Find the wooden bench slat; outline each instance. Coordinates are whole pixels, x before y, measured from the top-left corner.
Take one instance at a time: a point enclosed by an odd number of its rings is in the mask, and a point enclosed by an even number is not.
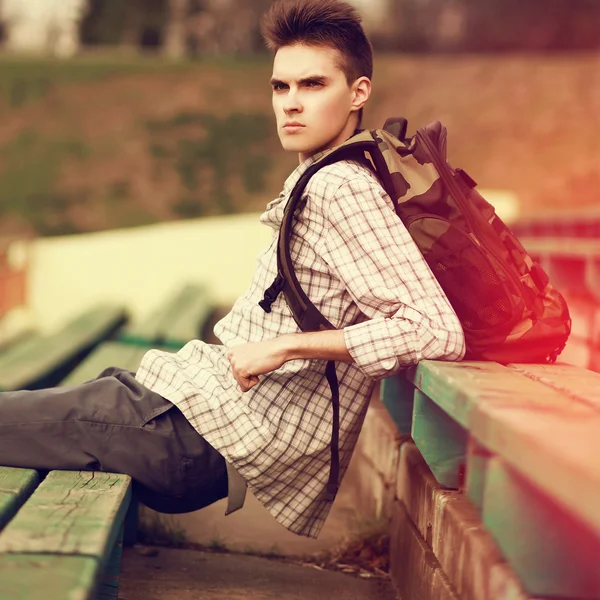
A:
[[[140,344],[144,346],[151,346],[155,344],[160,337],[165,325],[171,322],[174,317],[183,309],[192,296],[193,285],[187,285],[166,301],[153,312],[147,318],[140,322],[134,322],[125,328],[121,334],[119,340],[130,343]]]
[[[139,347],[134,345],[117,342],[105,342],[100,345],[59,384],[65,386],[77,385],[86,381],[93,379],[99,375],[101,371],[110,366],[116,366],[136,372],[142,358],[149,348]]]
[[[206,287],[198,284],[188,284],[179,290],[148,317],[140,322],[135,322],[125,328],[119,338],[122,342],[141,345],[146,347],[165,343],[164,340],[170,339],[172,344],[181,344],[181,340],[173,337],[172,330],[178,331],[176,335],[184,338],[184,343],[198,336],[199,328],[208,315],[206,313],[209,302]]]
[[[36,470],[4,467],[0,467],[0,530],[4,527],[35,489],[39,483],[39,476]]]
[[[4,368],[14,362],[21,361],[29,355],[37,346],[43,340],[43,336],[37,332],[35,332],[30,335],[20,340],[9,346],[0,353],[0,368]]]
[[[77,318],[60,331],[52,335],[38,339],[36,343],[27,342],[27,347],[18,354],[16,358],[4,360],[0,354],[0,389],[7,390],[30,388],[69,361],[88,350],[100,340],[108,336],[126,320],[126,313],[123,307],[106,305],[96,307]]]
[[[508,365],[511,369],[560,392],[573,399],[588,405],[600,411],[600,373],[593,372],[567,363],[557,363],[552,365],[522,364],[512,364]]]
[[[475,406],[480,403],[504,406],[527,407],[559,411],[567,413],[594,414],[595,410],[584,402],[574,402],[563,393],[502,365],[492,362],[449,362],[424,360],[416,368],[410,369],[407,375],[414,385],[429,397],[449,415],[464,427],[469,428],[469,416]]]
[[[39,486],[27,502],[0,535],[0,551],[15,554],[27,553],[74,554],[97,557],[104,561],[115,543],[129,503],[131,494],[131,480],[129,476],[109,473],[95,472],[52,471]]]
[[[508,559],[529,598],[583,598],[591,600],[600,598],[600,573],[597,567],[600,554],[600,538],[565,511],[560,510],[556,504],[497,456],[490,459],[487,470],[481,518],[486,530],[493,536],[504,558]]]
[[[159,341],[166,346],[178,349],[188,342],[193,339],[197,339],[201,336],[202,329],[213,309],[213,303],[211,298],[205,288],[194,288],[191,292],[191,297],[181,311],[173,315],[173,319],[169,322],[162,323],[159,333]]]
[[[481,403],[473,413],[471,432],[485,447],[501,456],[508,464],[590,526],[600,536],[600,414],[568,413],[540,410],[531,407],[517,408]]]
[[[23,329],[5,337],[0,342],[0,355],[6,352],[11,348],[16,346],[24,342],[28,339],[36,335],[36,332],[28,326],[27,328]]]
[[[72,556],[54,556],[42,554],[32,554],[28,555],[0,555],[0,600],[47,600],[51,599],[72,600],[92,600],[92,593],[96,586],[96,582],[99,576],[98,560],[92,557]]]

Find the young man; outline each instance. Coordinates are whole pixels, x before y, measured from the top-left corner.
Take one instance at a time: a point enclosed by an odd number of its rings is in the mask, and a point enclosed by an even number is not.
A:
[[[0,395],[0,464],[45,469],[97,469],[131,474],[143,503],[168,513],[195,510],[229,494],[229,511],[241,505],[246,484],[279,522],[296,534],[317,537],[332,505],[325,492],[330,467],[331,395],[324,373],[326,361],[336,360],[340,389],[340,472],[343,477],[358,437],[375,382],[425,358],[457,360],[464,354],[464,339],[458,319],[374,175],[360,163],[346,160],[323,168],[310,180],[290,245],[297,276],[307,295],[337,330],[301,334],[282,295],[267,314],[258,304],[277,273],[276,254],[277,236],[288,195],[304,171],[323,151],[342,143],[354,133],[371,92],[372,52],[354,8],[336,0],[277,0],[263,19],[263,35],[275,55],[271,82],[278,135],[285,150],[298,153],[300,166],[290,175],[280,196],[268,204],[260,221],[274,230],[271,244],[259,255],[252,284],[214,330],[225,346],[211,346],[194,339],[175,355],[154,350],[147,353],[135,375],[112,367],[92,381],[77,387]]]

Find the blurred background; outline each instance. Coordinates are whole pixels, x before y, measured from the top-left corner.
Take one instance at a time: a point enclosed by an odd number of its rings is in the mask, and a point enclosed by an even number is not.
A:
[[[182,334],[181,344],[196,336],[210,340],[212,325],[247,287],[258,254],[272,233],[258,223],[258,214],[280,191],[298,156],[281,151],[271,111],[271,58],[259,36],[259,20],[271,0],[0,0],[0,389],[18,389],[62,376],[79,360],[83,369],[71,372],[69,382],[85,381],[112,363],[135,371],[145,350],[165,342],[157,325],[173,331],[172,319],[185,316],[181,299],[189,301],[191,332]],[[600,372],[600,210],[600,184],[600,0],[348,0],[360,9],[375,50],[374,93],[365,113],[364,127],[379,127],[390,116],[407,116],[410,132],[438,118],[448,127],[449,162],[468,171],[510,224],[549,217],[535,255],[569,301],[575,330],[561,359]],[[258,543],[296,552],[310,550],[284,531],[254,502],[255,518],[233,516],[222,524],[222,505],[180,519],[190,541],[210,543],[229,532],[241,548]],[[89,334],[90,322],[74,318],[100,303],[107,304],[121,324],[123,309],[129,320],[124,330]],[[347,506],[340,502],[315,550],[337,540],[357,497],[351,492]],[[11,341],[28,330],[47,337],[25,337],[24,345]],[[573,245],[583,230],[588,238],[582,246]],[[556,233],[566,222],[574,225]],[[129,352],[133,337],[138,347]]]
[[[267,0],[0,0],[0,234],[54,236],[150,224],[167,221],[260,210],[278,192],[297,159],[281,152],[271,116],[269,79],[272,60],[263,48],[258,29],[259,18],[271,2]],[[365,127],[380,126],[388,115],[407,116],[411,130],[437,118],[448,126],[450,162],[467,170],[482,187],[511,191],[518,199],[522,216],[550,209],[591,206],[599,200],[600,40],[600,1],[588,0],[352,0],[361,11],[376,51],[374,95],[365,116]]]

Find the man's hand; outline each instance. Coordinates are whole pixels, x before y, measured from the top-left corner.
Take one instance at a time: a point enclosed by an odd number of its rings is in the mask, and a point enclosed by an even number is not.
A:
[[[343,330],[330,330],[326,331],[286,334],[276,338],[260,342],[242,344],[231,348],[227,354],[235,378],[244,393],[256,385],[259,381],[259,375],[268,373],[280,367],[284,362],[294,359],[320,359],[353,362],[345,343]]]
[[[286,350],[285,335],[274,339],[253,343],[248,343],[232,347],[227,354],[235,378],[243,392],[248,391],[260,381],[258,376],[272,371],[278,368],[288,359]]]

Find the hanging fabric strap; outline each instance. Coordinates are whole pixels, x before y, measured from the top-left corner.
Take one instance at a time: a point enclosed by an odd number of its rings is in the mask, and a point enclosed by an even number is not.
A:
[[[326,368],[326,375],[332,394],[332,431],[330,447],[331,447],[331,454],[330,473],[325,494],[325,500],[333,502],[337,494],[339,483],[339,437],[340,421],[339,386],[334,361],[328,361]]]
[[[271,312],[273,304],[282,291],[297,324],[302,331],[314,331],[331,330],[336,329],[320,312],[304,292],[296,276],[290,250],[293,223],[296,211],[301,202],[304,190],[310,179],[319,169],[338,160],[351,159],[360,162],[370,168],[374,166],[378,174],[383,177],[385,183],[391,186],[391,178],[382,154],[377,148],[377,143],[369,132],[357,132],[359,135],[309,167],[301,176],[291,192],[285,209],[279,234],[277,257],[277,276],[269,288],[265,290],[263,298],[258,304],[267,313]],[[340,471],[339,449],[340,411],[339,385],[334,361],[328,361],[325,373],[331,392],[332,417],[331,454],[330,474],[324,493],[324,499],[333,502],[338,491]],[[371,157],[371,162],[366,158],[365,153]],[[398,200],[392,196],[395,206]]]

